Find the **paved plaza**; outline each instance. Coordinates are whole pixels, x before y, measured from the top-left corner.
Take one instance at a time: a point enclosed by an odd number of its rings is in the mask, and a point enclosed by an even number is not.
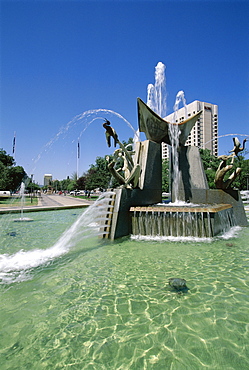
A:
[[[59,209],[82,208],[86,207],[94,203],[94,200],[89,199],[89,200],[79,198],[75,197],[55,194],[51,195],[42,194],[38,199],[38,204],[33,206],[32,205],[24,206],[23,210],[26,212],[39,211],[54,210]],[[7,207],[0,207],[0,213],[10,213],[8,212],[15,213],[20,212],[20,207],[12,207],[7,206]]]

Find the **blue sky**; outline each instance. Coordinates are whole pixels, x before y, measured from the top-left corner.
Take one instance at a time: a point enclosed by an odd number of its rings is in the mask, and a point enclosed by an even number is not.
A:
[[[114,149],[106,146],[102,118],[91,121],[95,116],[89,115],[86,119],[69,122],[86,111],[97,109],[106,109],[119,113],[137,130],[137,96],[146,101],[148,83],[154,83],[154,68],[160,60],[166,65],[167,103],[167,114],[172,112],[176,94],[180,90],[184,90],[187,103],[197,99],[219,105],[219,135],[234,133],[249,134],[249,1],[243,1],[58,1],[1,1],[1,91],[0,146],[12,155],[13,136],[16,131],[16,163],[24,167],[28,175],[34,174],[34,181],[42,183],[44,173],[52,173],[54,179],[62,180],[76,171],[77,139],[80,135],[81,155],[79,165],[79,175],[87,170],[96,157],[112,153]],[[102,112],[98,116],[109,118],[118,133],[120,140],[126,140],[134,134],[126,122],[114,115]],[[219,140],[219,153],[223,154],[232,148],[232,138],[228,137]]]

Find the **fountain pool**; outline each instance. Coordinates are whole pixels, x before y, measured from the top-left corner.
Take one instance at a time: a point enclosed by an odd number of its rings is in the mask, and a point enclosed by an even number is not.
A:
[[[249,342],[248,319],[249,305],[248,246],[249,228],[239,228],[231,239],[219,238],[198,242],[141,241],[127,237],[112,242],[97,238],[94,225],[86,238],[76,238],[70,246],[54,256],[51,252],[63,231],[73,224],[82,210],[69,210],[32,213],[33,223],[9,223],[10,214],[1,216],[1,222],[5,222],[5,227],[0,230],[1,264],[1,292],[0,357],[1,369],[142,369],[248,369],[249,365]],[[4,264],[22,251],[28,257],[26,265],[3,275]],[[189,292],[181,294],[171,291],[167,279],[177,277],[186,279]],[[34,251],[46,251],[47,259],[40,252],[40,261]],[[32,264],[32,258],[36,258],[36,263]]]

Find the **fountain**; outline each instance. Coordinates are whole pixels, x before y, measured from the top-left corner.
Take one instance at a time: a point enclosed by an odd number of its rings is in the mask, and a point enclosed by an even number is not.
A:
[[[23,181],[21,184],[19,193],[21,201],[21,208],[20,213],[21,211],[21,217],[13,220],[15,222],[27,222],[34,221],[30,218],[26,217],[23,216],[25,200],[25,185]]]
[[[138,98],[139,122],[140,131],[145,132],[148,140],[136,143],[135,151],[130,153],[124,148],[118,139],[117,133],[108,125],[109,133],[120,145],[120,149],[116,149],[113,162],[108,165],[111,172],[121,184],[119,188],[115,189],[111,206],[112,212],[110,212],[105,230],[110,230],[103,236],[114,239],[131,234],[135,235],[167,237],[186,237],[209,238],[226,232],[234,226],[247,226],[246,216],[240,196],[239,191],[231,189],[219,189],[213,190],[209,189],[200,156],[198,148],[184,146],[185,140],[201,113],[199,112],[179,125],[166,122],[157,115]],[[179,158],[171,161],[177,168],[172,166],[171,170],[172,176],[172,203],[168,205],[162,205],[161,172],[161,142],[172,143],[171,124],[177,127],[180,145],[175,146],[176,150],[172,152]],[[128,173],[123,176],[115,169],[117,155],[124,157],[129,164]],[[177,180],[177,193],[175,190]],[[176,171],[177,177],[173,176]]]
[[[180,101],[186,106],[184,91],[178,91],[174,108],[175,112],[175,122],[168,122],[162,118],[140,99],[138,97],[138,117],[139,131],[145,133],[147,140],[136,142],[134,152],[128,152],[121,143],[115,130],[110,126],[110,122],[104,124],[108,138],[108,146],[110,146],[110,138],[113,137],[115,144],[119,144],[120,148],[115,150],[112,163],[109,164],[109,169],[120,184],[119,188],[115,189],[108,221],[108,232],[103,235],[113,240],[120,237],[132,234],[154,237],[186,237],[208,238],[225,233],[234,226],[248,226],[245,212],[239,191],[232,189],[230,185],[242,169],[235,169],[229,179],[224,182],[225,173],[233,168],[234,159],[238,152],[244,150],[244,142],[242,149],[237,138],[234,138],[234,148],[230,156],[220,156],[222,161],[217,171],[215,182],[217,189],[209,189],[198,147],[184,145],[191,130],[201,115],[201,111],[177,124],[177,112]],[[172,203],[168,205],[162,205],[161,166],[161,142],[171,145],[171,193]],[[149,84],[148,95],[149,105],[159,111],[164,104],[156,105],[155,100],[162,88],[155,83],[155,87]],[[124,160],[126,170],[122,175],[115,167],[119,156]],[[228,159],[232,161],[230,165],[225,166]],[[158,74],[163,85],[162,73]]]

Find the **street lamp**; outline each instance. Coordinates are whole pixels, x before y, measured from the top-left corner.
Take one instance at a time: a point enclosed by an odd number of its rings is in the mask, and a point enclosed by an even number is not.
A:
[[[245,174],[246,179],[247,181],[246,190],[249,190],[249,174]]]
[[[33,191],[32,185],[33,181],[33,176],[35,175],[31,174],[31,198],[30,196],[31,200],[31,204],[33,201],[32,195]]]

